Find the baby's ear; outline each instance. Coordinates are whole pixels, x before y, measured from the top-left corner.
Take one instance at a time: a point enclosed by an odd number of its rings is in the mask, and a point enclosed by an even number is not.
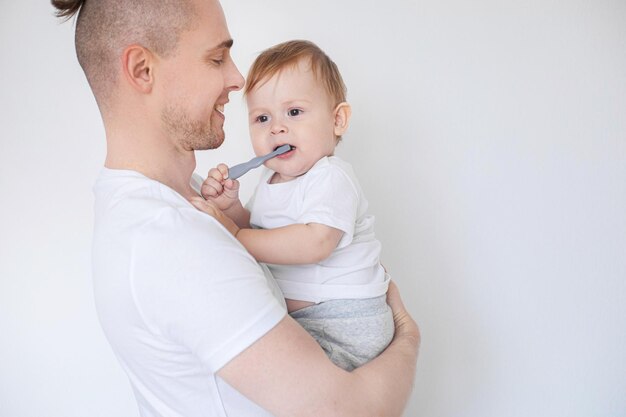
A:
[[[346,102],[342,102],[335,107],[334,114],[334,133],[337,137],[341,136],[345,133],[348,128],[351,115],[351,106]]]

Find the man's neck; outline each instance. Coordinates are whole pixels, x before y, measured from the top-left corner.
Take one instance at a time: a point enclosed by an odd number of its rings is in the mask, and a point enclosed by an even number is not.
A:
[[[118,135],[107,134],[107,155],[104,166],[111,169],[123,169],[136,171],[171,188],[187,199],[199,194],[190,186],[191,177],[196,166],[195,155],[193,151],[184,151],[162,144],[156,144],[151,141],[143,141],[135,137],[131,138]]]

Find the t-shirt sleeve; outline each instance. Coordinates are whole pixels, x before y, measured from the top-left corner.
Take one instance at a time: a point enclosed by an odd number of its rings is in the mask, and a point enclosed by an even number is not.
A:
[[[352,240],[356,223],[359,197],[355,186],[347,174],[337,166],[330,165],[310,173],[304,188],[301,214],[298,219],[298,223],[318,223],[339,229],[345,233],[339,243],[338,248],[346,247]]]
[[[262,269],[243,247],[212,218],[205,214],[190,209],[186,214],[174,209],[165,213],[153,224],[147,225],[135,244],[132,282],[135,302],[146,324],[151,330],[179,346],[192,352],[210,369],[215,372],[274,327],[286,314],[284,308],[274,296]]]

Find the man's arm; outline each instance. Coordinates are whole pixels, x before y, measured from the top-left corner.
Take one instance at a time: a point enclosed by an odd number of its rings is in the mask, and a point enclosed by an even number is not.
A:
[[[365,365],[351,372],[347,372],[333,365],[319,346],[307,332],[288,316],[266,334],[224,366],[217,374],[243,394],[278,417],[325,416],[357,417],[380,416],[390,417],[401,416],[411,391],[414,379],[420,339],[418,327],[404,308],[395,284],[390,283],[388,301],[393,311],[396,328],[393,341],[381,355]]]

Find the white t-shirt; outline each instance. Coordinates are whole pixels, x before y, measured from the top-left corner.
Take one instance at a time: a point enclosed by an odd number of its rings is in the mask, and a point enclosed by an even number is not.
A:
[[[316,303],[333,299],[352,299],[377,297],[386,293],[389,281],[379,261],[381,246],[374,233],[374,217],[367,214],[368,205],[357,179],[350,165],[336,156],[322,158],[305,174],[291,181],[273,184],[268,183],[274,172],[266,170],[254,194],[247,206],[251,213],[251,225],[256,228],[271,229],[293,224],[319,223],[338,229],[344,232],[337,247],[328,258],[316,264],[296,265],[268,265],[286,298],[307,301]]]
[[[129,378],[143,417],[270,416],[265,411],[248,400],[215,375],[218,370],[277,324],[286,314],[284,303],[272,280],[236,239],[211,217],[197,210],[175,191],[134,171],[104,169],[94,187],[95,199],[95,222],[93,252],[93,274],[96,306],[103,329],[118,359]]]

